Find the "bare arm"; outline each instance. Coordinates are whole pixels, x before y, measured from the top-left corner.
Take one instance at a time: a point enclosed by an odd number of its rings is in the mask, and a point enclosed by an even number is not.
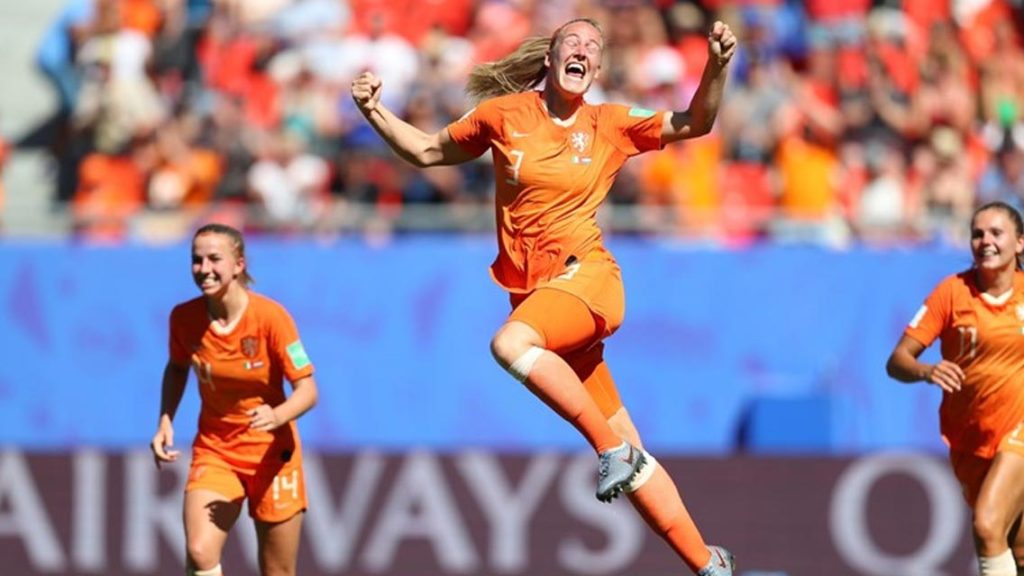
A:
[[[904,383],[911,383],[924,381],[937,385],[945,391],[951,393],[960,390],[964,379],[964,374],[960,366],[947,360],[941,360],[938,364],[932,365],[920,362],[918,358],[926,347],[909,336],[904,335],[896,345],[887,362],[886,369],[889,376]]]
[[[163,462],[172,462],[177,459],[179,452],[170,449],[173,445],[173,420],[182,398],[187,381],[189,368],[184,365],[180,365],[168,361],[165,367],[162,383],[160,413],[157,430],[151,442],[151,446],[158,469]]]
[[[471,160],[475,157],[464,150],[451,140],[446,128],[434,134],[428,134],[401,119],[380,103],[382,84],[379,78],[369,72],[365,72],[353,81],[351,89],[353,98],[358,108],[370,124],[396,154],[411,164],[420,168],[433,166],[458,164]]]
[[[313,376],[308,376],[299,379],[292,383],[293,391],[284,402],[274,407],[263,405],[251,410],[249,414],[251,418],[250,428],[267,431],[275,429],[289,422],[298,418],[316,405],[318,398],[318,389]]]
[[[703,71],[700,83],[686,111],[665,113],[662,131],[662,140],[665,144],[684,139],[701,136],[710,132],[715,120],[722,97],[727,77],[728,64],[735,53],[737,46],[737,41],[728,25],[716,20],[709,35],[709,49],[708,60]]]

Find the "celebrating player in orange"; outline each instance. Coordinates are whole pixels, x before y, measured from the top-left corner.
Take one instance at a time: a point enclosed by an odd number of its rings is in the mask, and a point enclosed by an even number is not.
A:
[[[738,43],[727,25],[717,21],[709,33],[709,56],[700,85],[687,110],[658,112],[615,104],[591,105],[583,97],[600,73],[605,41],[598,23],[589,19],[575,19],[561,26],[551,37],[528,40],[501,61],[478,66],[471,74],[467,91],[482,102],[462,118],[435,134],[427,134],[403,121],[381,104],[382,81],[368,72],[352,82],[352,97],[367,120],[397,154],[418,167],[463,163],[491,150],[496,174],[496,208],[498,255],[490,270],[495,281],[509,292],[513,311],[490,343],[497,362],[579,431],[599,455],[597,497],[607,502],[624,490],[648,524],[668,542],[692,570],[703,576],[733,575],[733,557],[722,548],[706,546],[670,477],[642,447],[639,435],[621,401],[603,357],[603,340],[618,328],[624,317],[624,293],[619,266],[603,244],[595,215],[623,164],[632,156],[709,132],[716,116],[731,59]]]
[[[300,340],[293,319],[281,305],[248,289],[250,282],[242,234],[227,225],[211,224],[198,229],[193,239],[191,271],[202,296],[177,305],[170,314],[170,356],[164,372],[159,423],[151,444],[157,466],[177,460],[178,452],[173,450],[173,420],[183,394],[190,367],[195,371],[202,403],[184,501],[184,523],[187,546],[187,567],[189,576],[221,576],[220,556],[227,537],[246,499],[257,530],[260,572],[265,576],[291,576],[295,575],[303,511],[307,508],[300,442],[295,420],[315,405],[318,396],[312,366]],[[287,378],[294,390],[286,396],[282,381]]]
[[[981,576],[1015,576],[1024,573],[1024,534],[1019,530],[1024,508],[1024,322],[1024,274],[1021,270],[1021,256],[1024,251],[1024,224],[1018,211],[1001,201],[980,206],[971,220],[971,244],[974,266],[940,282],[911,321],[887,362],[889,376],[906,383],[925,381],[943,389],[940,413],[941,434],[950,448],[950,461],[974,515],[973,526]],[[935,364],[921,363],[918,356],[937,339],[941,339],[941,360]]]

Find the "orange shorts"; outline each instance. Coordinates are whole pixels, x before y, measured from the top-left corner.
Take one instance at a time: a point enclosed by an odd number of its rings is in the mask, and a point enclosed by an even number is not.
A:
[[[305,511],[308,506],[303,473],[301,455],[297,454],[288,461],[272,467],[261,466],[255,472],[233,466],[216,454],[205,452],[194,454],[185,491],[202,489],[213,491],[233,502],[248,499],[250,516],[256,520],[273,523],[287,520],[296,514]]]
[[[987,474],[992,465],[993,459],[962,452],[950,452],[950,459],[954,473],[961,485],[964,497],[968,505],[972,508],[980,494],[980,490]],[[996,453],[1007,451],[1017,453],[1024,457],[1024,421],[1001,440]]]
[[[511,294],[513,309],[509,319],[526,323],[544,338],[545,348],[560,355],[573,369],[606,418],[612,417],[622,406],[621,399],[603,356],[604,345],[600,319],[579,297],[567,291],[545,287],[528,294]]]
[[[549,288],[572,294],[583,302],[597,320],[601,338],[608,337],[618,329],[623,321],[625,313],[625,298],[621,270],[610,254],[601,250],[596,250],[579,260],[571,259],[559,275],[538,285],[535,290]]]

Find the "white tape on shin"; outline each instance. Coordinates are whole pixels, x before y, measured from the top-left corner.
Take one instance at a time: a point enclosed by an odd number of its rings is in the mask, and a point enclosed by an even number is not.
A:
[[[507,370],[510,374],[520,382],[525,382],[535,363],[543,353],[544,349],[532,345],[530,348],[509,366]]]
[[[657,460],[647,451],[643,450],[643,454],[645,458],[645,464],[634,479],[627,484],[623,489],[627,493],[632,493],[636,491],[640,488],[652,477],[658,466]]]
[[[189,576],[222,576],[222,569],[220,563],[214,567],[206,570],[190,571],[188,572]]]

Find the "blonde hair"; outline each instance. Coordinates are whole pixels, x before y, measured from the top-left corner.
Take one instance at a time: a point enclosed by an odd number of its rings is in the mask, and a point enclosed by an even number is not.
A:
[[[527,39],[512,53],[498,61],[481,64],[474,67],[469,76],[466,87],[466,93],[476,102],[499,96],[526,91],[539,85],[544,79],[549,68],[544,63],[547,55],[560,39],[565,27],[578,22],[584,22],[595,28],[603,36],[603,31],[597,21],[590,18],[576,18],[563,24],[549,37],[532,37]]]
[[[193,236],[193,240],[204,234],[219,234],[227,237],[232,243],[234,250],[234,255],[237,260],[245,260],[245,265],[242,272],[237,280],[242,286],[247,288],[254,283],[254,279],[249,273],[248,262],[245,255],[245,244],[244,239],[240,231],[228,225],[217,223],[211,223],[203,226],[198,229]]]

